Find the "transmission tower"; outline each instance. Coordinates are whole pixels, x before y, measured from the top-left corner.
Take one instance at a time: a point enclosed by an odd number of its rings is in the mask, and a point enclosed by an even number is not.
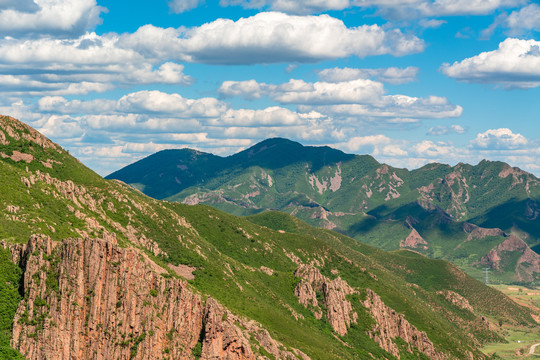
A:
[[[488,274],[490,269],[486,267],[484,270],[485,274],[485,285],[488,285],[489,283]]]

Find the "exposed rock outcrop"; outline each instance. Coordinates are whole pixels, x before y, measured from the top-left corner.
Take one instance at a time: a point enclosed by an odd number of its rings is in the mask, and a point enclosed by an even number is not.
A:
[[[367,289],[367,297],[363,304],[370,312],[376,321],[375,325],[369,334],[384,350],[399,358],[399,350],[393,339],[399,337],[409,344],[409,352],[412,352],[412,346],[416,347],[418,350],[426,355],[431,359],[447,359],[444,355],[436,350],[433,344],[427,336],[425,332],[422,332],[408,322],[403,315],[398,313],[389,307],[385,305],[381,298],[372,289]]]
[[[462,227],[465,232],[469,233],[467,240],[469,241],[475,239],[483,239],[488,236],[508,236],[505,232],[498,228],[483,228],[473,224],[465,222]]]
[[[295,271],[295,276],[302,278],[295,289],[295,295],[299,298],[299,302],[307,308],[311,308],[316,318],[321,319],[323,314],[317,298],[317,292],[321,294],[323,305],[326,309],[326,318],[331,325],[335,332],[342,336],[346,334],[348,328],[352,323],[356,323],[358,315],[353,311],[351,303],[346,297],[355,292],[347,283],[339,277],[333,280],[331,280],[321,274],[319,269],[312,265],[302,265]]]
[[[445,291],[438,291],[437,294],[442,295],[450,302],[454,305],[468,311],[473,312],[473,308],[470,304],[468,300],[454,291],[447,290]]]
[[[131,249],[121,249],[111,241],[83,239],[68,239],[56,244],[50,238],[32,236],[20,259],[24,264],[24,285],[25,299],[20,303],[14,322],[12,345],[29,359],[152,359],[156,354],[167,353],[174,358],[190,358],[192,348],[196,345],[202,325],[203,305],[201,297],[188,289],[185,282],[160,276],[154,263],[144,259],[138,251]]]
[[[331,281],[322,274],[319,269],[311,265],[301,265],[294,274],[301,279],[296,288],[295,294],[306,308],[310,308],[317,318],[322,318],[322,308],[326,308],[326,318],[336,333],[342,336],[346,334],[351,324],[356,323],[358,316],[353,310],[352,305],[346,296],[357,292],[339,277]],[[408,344],[408,351],[412,353],[415,348],[432,359],[447,359],[443,354],[437,351],[425,332],[421,332],[407,321],[403,315],[386,306],[380,297],[372,289],[367,289],[367,298],[360,303],[368,310],[375,320],[375,325],[369,334],[380,347],[400,359],[399,349],[394,341],[398,336]],[[319,305],[319,301],[324,302]]]
[[[240,360],[246,359],[260,360],[268,358],[259,354],[264,351],[269,353],[277,359],[290,360],[296,360],[300,358],[304,360],[310,360],[309,356],[297,349],[287,350],[283,345],[272,338],[268,331],[263,328],[257,323],[235,315],[218,303],[215,299],[209,298],[206,303],[204,321],[204,329],[202,335],[204,338],[201,359],[208,360]]]
[[[412,228],[411,232],[407,237],[406,239],[402,240],[401,239],[400,246],[402,248],[410,248],[415,249],[420,248],[426,250],[428,249],[428,244],[417,231],[416,229]]]
[[[194,348],[199,347],[202,359],[267,359],[260,356],[261,349],[280,359],[310,359],[307,355],[296,349],[287,349],[257,323],[235,315],[210,297],[204,303],[200,295],[194,293],[183,280],[160,276],[166,271],[139,250],[119,248],[113,236],[106,239],[67,239],[57,243],[45,236],[32,236],[27,245],[0,244],[11,251],[13,260],[24,269],[23,282],[24,298],[19,305],[14,321],[12,345],[28,359],[68,360],[77,359],[134,359],[141,360],[161,358],[162,354],[171,359],[194,359]]]
[[[518,259],[514,268],[517,280],[530,282],[536,279],[540,276],[540,255],[530,249],[528,245],[521,239],[514,235],[512,235],[488,252],[489,253],[478,262],[484,266],[488,266],[493,269],[501,272],[508,264],[506,260],[509,256],[509,253],[516,252],[523,253]]]

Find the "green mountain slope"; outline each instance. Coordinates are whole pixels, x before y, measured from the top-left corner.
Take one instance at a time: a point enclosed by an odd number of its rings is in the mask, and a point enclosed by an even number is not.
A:
[[[85,167],[58,146],[16,120],[4,116],[0,120],[0,181],[0,243],[9,250],[14,260],[23,258],[22,248],[34,249],[20,263],[20,270],[5,260],[10,256],[5,250],[0,254],[6,292],[2,291],[0,309],[7,309],[2,315],[1,351],[13,351],[6,347],[14,317],[19,341],[10,344],[32,360],[47,341],[46,337],[67,318],[57,301],[72,297],[76,278],[64,274],[77,268],[61,268],[68,259],[78,259],[73,246],[82,242],[69,238],[82,238],[84,261],[91,265],[80,269],[91,278],[93,258],[99,264],[97,250],[103,243],[111,254],[122,253],[114,244],[138,252],[139,256],[131,260],[134,269],[146,262],[170,282],[185,278],[187,289],[207,300],[207,309],[216,300],[235,314],[256,321],[285,349],[299,349],[312,359],[325,359],[388,358],[487,358],[477,349],[486,342],[503,341],[495,326],[499,321],[535,331],[537,325],[528,309],[519,306],[497,291],[483,285],[447,262],[429,259],[409,251],[385,252],[332,231],[315,228],[289,215],[272,211],[242,219],[205,205],[192,206],[155,200],[120,182],[104,180]],[[93,324],[96,295],[106,302],[116,302],[109,296],[125,296],[120,285],[116,294],[96,294],[93,286],[81,287],[80,300],[66,304],[80,310],[85,324],[77,341],[82,341],[94,333],[99,339],[120,338],[108,344],[132,353],[133,358],[144,358],[145,351],[163,341],[176,342],[173,330],[162,340],[153,339],[161,330],[148,323],[136,325],[146,329],[143,334],[128,334]],[[200,341],[186,345],[194,358],[212,351],[208,344],[212,339],[202,334],[191,334]],[[155,310],[154,319],[168,317],[165,305],[150,307],[163,295],[152,289],[142,306]],[[269,352],[277,349],[253,337],[247,346],[268,360],[280,356]],[[38,238],[21,247],[36,232],[62,243],[51,246]],[[127,266],[110,260],[112,275],[117,268],[129,272]],[[215,321],[231,324],[226,312]],[[164,358],[178,345],[167,345],[163,351]],[[234,333],[250,332],[239,322]],[[15,286],[21,270],[25,284]],[[145,278],[139,278],[140,286],[147,286]],[[118,300],[116,308],[128,305]],[[13,306],[20,300],[15,316]],[[182,319],[188,313],[173,316]]]
[[[491,267],[493,281],[533,283],[540,279],[540,257],[529,253],[529,248],[537,250],[540,245],[540,181],[532,175],[501,162],[482,161],[476,166],[460,164],[453,167],[441,164],[430,164],[412,171],[395,168],[379,163],[370,156],[349,155],[327,147],[306,147],[291,141],[279,138],[266,140],[242,152],[225,158],[199,153],[188,161],[184,155],[187,150],[169,150],[155,154],[108,176],[125,181],[151,196],[189,204],[207,204],[235,215],[252,215],[268,210],[277,210],[289,213],[315,226],[334,230],[389,251],[407,247],[434,258],[452,261],[477,278],[482,278],[481,267]],[[511,235],[520,237],[526,245],[505,251],[503,265],[493,263],[487,255]],[[499,228],[503,231],[477,229],[472,235],[470,223],[486,229]],[[145,191],[150,188],[158,188],[159,192]],[[497,234],[486,238],[482,233]],[[198,162],[197,158],[213,160]]]

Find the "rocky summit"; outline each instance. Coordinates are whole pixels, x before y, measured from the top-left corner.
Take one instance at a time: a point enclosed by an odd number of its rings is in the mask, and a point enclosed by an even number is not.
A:
[[[288,213],[314,226],[333,230],[385,250],[411,249],[433,258],[451,261],[476,278],[483,279],[483,269],[488,266],[492,282],[536,285],[540,279],[540,180],[533,175],[502,162],[483,161],[476,165],[459,164],[455,166],[433,163],[411,171],[381,164],[369,155],[351,155],[332,148],[305,146],[287,139],[276,138],[266,140],[228,158],[186,149],[161,151],[111,174],[106,178],[122,180],[152,197],[189,204],[207,204],[235,215],[253,215],[269,210],[276,210]]]
[[[490,359],[491,355],[480,350],[487,343],[505,343],[503,325],[539,332],[535,311],[518,304],[496,290],[476,280],[451,263],[408,250],[388,252],[357,241],[338,232],[313,227],[299,219],[282,212],[271,211],[240,218],[206,205],[190,205],[154,199],[118,180],[105,180],[87,168],[63,149],[17,119],[0,117],[0,344],[0,358],[37,360],[46,359],[259,359]],[[505,252],[522,248],[526,257],[534,257],[525,241],[503,230],[486,230],[476,225],[460,223],[471,244],[478,239],[505,238],[484,261],[504,268]],[[423,218],[411,215],[405,245],[434,247],[418,225]],[[313,178],[313,188],[338,192],[346,179],[344,164],[340,181],[323,182],[321,177]],[[261,169],[259,178],[271,187],[278,185],[276,173]],[[212,162],[214,157],[190,151],[188,158],[203,157]],[[442,224],[449,219],[445,214],[432,213]],[[192,177],[207,177],[203,166]],[[398,184],[390,167],[385,174]],[[251,159],[264,151],[242,154]],[[328,171],[324,161],[317,171]],[[326,149],[335,157],[342,154]]]

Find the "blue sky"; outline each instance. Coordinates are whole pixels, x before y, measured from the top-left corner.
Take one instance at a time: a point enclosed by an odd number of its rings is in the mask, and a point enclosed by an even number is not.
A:
[[[371,154],[381,161],[400,167],[415,168],[429,162],[476,163],[482,159],[501,160],[540,175],[540,40],[540,4],[529,0],[218,0],[97,1],[93,0],[0,0],[0,113],[14,116],[45,133],[102,176],[161,149],[189,147],[222,155],[232,154],[268,137],[283,136],[307,145],[329,145],[350,153]]]

